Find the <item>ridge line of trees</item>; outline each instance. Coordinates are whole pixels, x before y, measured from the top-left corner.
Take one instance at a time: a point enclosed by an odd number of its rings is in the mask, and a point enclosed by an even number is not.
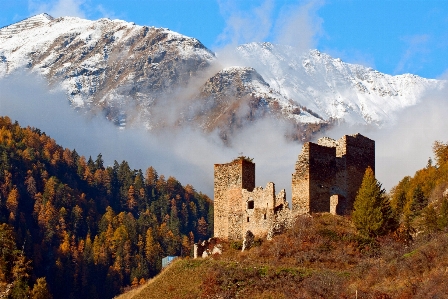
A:
[[[74,150],[64,149],[37,128],[22,128],[17,122],[13,123],[8,117],[0,117],[0,224],[0,232],[9,235],[10,239],[0,239],[0,248],[13,243],[12,252],[23,252],[13,256],[8,251],[0,250],[0,294],[8,292],[10,298],[23,298],[33,294],[34,288],[30,289],[29,285],[48,290],[56,298],[110,298],[119,293],[125,286],[142,282],[158,273],[161,268],[161,258],[166,255],[189,255],[193,242],[206,239],[213,235],[213,203],[206,195],[196,191],[192,185],[183,186],[173,177],[160,176],[152,166],[145,171],[131,169],[126,161],[105,167],[101,153],[95,159],[82,157]],[[24,258],[20,277],[14,273],[12,263],[20,258]]]

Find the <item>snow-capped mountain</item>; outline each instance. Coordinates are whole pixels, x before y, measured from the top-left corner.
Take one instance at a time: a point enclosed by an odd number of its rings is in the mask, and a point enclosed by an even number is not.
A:
[[[396,112],[408,106],[415,105],[426,91],[442,88],[446,85],[445,81],[423,78],[410,74],[393,76],[381,73],[365,66],[347,63],[315,50],[302,54],[287,46],[274,45],[270,43],[250,43],[238,46],[236,52],[243,64],[253,67],[260,73],[272,89],[310,109],[326,119],[332,118],[345,120],[350,123],[381,123],[388,120]]]
[[[20,69],[28,69],[46,77],[51,86],[62,88],[73,106],[104,112],[107,118],[123,126],[131,121],[140,121],[148,128],[170,125],[177,125],[188,122],[207,131],[229,127],[242,127],[246,122],[265,117],[283,118],[296,124],[323,124],[332,119],[339,119],[352,123],[373,123],[380,124],[388,120],[396,111],[417,103],[426,91],[441,88],[446,85],[445,81],[426,79],[413,75],[390,76],[360,65],[348,64],[315,50],[305,54],[296,53],[293,48],[265,43],[252,43],[239,46],[233,54],[239,59],[235,66],[224,68],[218,57],[197,40],[163,28],[146,27],[119,20],[102,19],[93,21],[70,17],[53,18],[47,14],[41,14],[0,29],[0,78]]]
[[[273,116],[280,115],[297,123],[316,123],[324,121],[302,109],[292,101],[270,87],[259,73],[255,69],[248,67],[229,67],[221,70],[209,79],[201,88],[199,98],[204,99],[201,102],[202,111],[207,111],[207,113],[194,113],[196,122],[206,130],[211,130],[218,127],[223,130],[230,125],[241,125],[246,121],[251,121],[269,115]]]
[[[15,24],[0,29],[0,77],[20,68],[26,67],[46,76],[51,83],[61,84],[73,105],[79,107],[88,106],[104,108],[110,117],[120,113],[121,106],[130,105],[144,109],[161,95],[172,92],[175,87],[185,86],[191,77],[207,68],[215,58],[213,53],[206,48],[196,39],[187,37],[167,29],[141,26],[118,20],[101,19],[97,21],[93,21],[70,17],[54,19],[46,14],[41,14]]]

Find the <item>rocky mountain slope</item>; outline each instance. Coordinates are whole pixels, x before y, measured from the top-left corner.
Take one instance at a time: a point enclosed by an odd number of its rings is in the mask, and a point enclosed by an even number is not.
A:
[[[444,88],[446,81],[422,78],[411,74],[393,76],[381,73],[371,68],[343,62],[317,50],[313,50],[303,54],[297,53],[292,47],[262,43],[251,43],[239,46],[236,50],[242,64],[254,67],[274,90],[312,110],[326,119],[330,118],[343,119],[350,123],[375,123],[380,124],[386,121],[396,112],[408,106],[416,104],[426,91]]]
[[[92,21],[69,17],[54,19],[45,14],[41,14],[0,30],[0,77],[22,67],[29,68],[46,76],[51,83],[60,83],[75,107],[99,107],[106,110],[108,117],[114,119],[125,111],[127,106],[140,107],[144,112],[148,112],[147,108],[162,94],[171,93],[175,87],[186,86],[190,78],[208,67],[215,58],[213,53],[207,49],[196,39],[187,37],[167,29],[141,26],[118,20],[101,19],[97,21]]]
[[[317,117],[302,109],[295,103],[270,87],[259,73],[255,69],[247,67],[229,67],[221,70],[213,76],[201,87],[200,91],[199,98],[203,99],[202,104],[202,111],[199,113],[194,113],[196,122],[207,131],[217,127],[223,130],[227,126],[234,124],[238,126],[243,126],[245,121],[252,121],[256,119],[268,116],[282,115],[284,118],[301,123],[315,123],[325,121]]]
[[[93,21],[70,17],[55,19],[46,14],[41,14],[0,29],[0,78],[20,69],[28,69],[45,76],[53,87],[62,87],[73,107],[104,113],[108,119],[123,126],[132,122],[140,122],[148,128],[153,128],[190,123],[207,131],[233,126],[240,127],[246,122],[265,117],[274,117],[290,121],[296,124],[324,124],[334,119],[341,119],[350,123],[370,123],[381,124],[386,121],[396,112],[408,106],[416,104],[426,91],[443,88],[445,81],[426,79],[412,75],[390,76],[366,67],[342,62],[316,50],[300,55],[293,48],[265,43],[252,43],[239,46],[234,53],[238,60],[235,66],[224,68],[219,58],[196,39],[184,36],[166,29],[142,26],[119,20],[102,19]]]

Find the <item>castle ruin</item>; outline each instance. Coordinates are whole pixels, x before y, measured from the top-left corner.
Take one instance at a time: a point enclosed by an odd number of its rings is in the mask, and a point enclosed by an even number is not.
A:
[[[220,238],[227,239],[242,240],[246,231],[250,230],[255,236],[261,236],[266,234],[271,223],[273,223],[276,211],[283,208],[287,203],[285,190],[280,191],[278,195],[275,195],[275,185],[270,181],[264,190],[262,187],[255,187],[255,163],[244,157],[240,157],[229,163],[228,164],[214,164],[214,236]]]
[[[353,135],[345,135],[337,141],[327,137],[320,138],[317,143],[308,142],[304,144],[295,166],[295,173],[292,174],[292,209],[299,214],[319,212],[330,212],[334,214],[349,214],[353,208],[353,204],[359,188],[362,182],[365,171],[370,166],[375,171],[375,142],[372,140],[359,134]]]
[[[292,210],[289,210],[285,190],[281,190],[276,196],[274,183],[269,182],[264,189],[260,187],[255,187],[255,163],[244,157],[239,157],[228,164],[214,164],[214,234],[217,238],[236,240],[242,240],[245,234],[249,230],[256,236],[261,237],[266,236],[268,232],[274,225],[280,211],[286,211],[291,214],[301,214],[321,212],[328,212],[341,215],[350,213],[358,190],[361,184],[366,168],[371,167],[374,171],[375,163],[375,142],[370,139],[359,134],[345,135],[338,140],[325,137],[319,139],[317,143],[308,142],[304,144],[295,166],[295,171],[292,175]]]

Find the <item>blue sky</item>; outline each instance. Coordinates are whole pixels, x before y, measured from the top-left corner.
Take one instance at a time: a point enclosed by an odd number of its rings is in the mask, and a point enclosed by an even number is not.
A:
[[[0,27],[13,23],[41,12],[46,12],[56,17],[69,15],[95,20],[102,17],[117,18],[143,25],[169,28],[180,33],[197,38],[210,49],[217,50],[225,46],[254,41],[266,41],[291,44],[299,49],[314,48],[348,62],[366,65],[388,74],[412,73],[428,78],[448,78],[448,0],[318,0],[314,1],[272,0],[261,1],[211,0],[148,0],[144,1],[92,0],[0,0]]]

